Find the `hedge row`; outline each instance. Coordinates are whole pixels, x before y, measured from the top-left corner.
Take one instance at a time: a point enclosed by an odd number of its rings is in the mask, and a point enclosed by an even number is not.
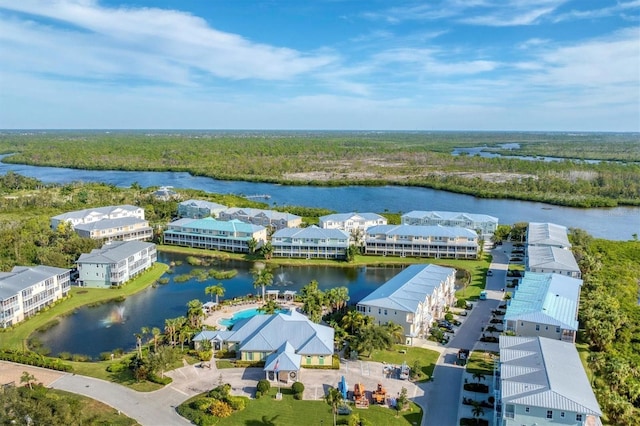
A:
[[[17,363],[40,367],[51,369],[59,371],[70,372],[73,370],[73,366],[63,363],[60,359],[56,358],[47,357],[31,352],[25,352],[6,349],[0,349],[0,359]]]

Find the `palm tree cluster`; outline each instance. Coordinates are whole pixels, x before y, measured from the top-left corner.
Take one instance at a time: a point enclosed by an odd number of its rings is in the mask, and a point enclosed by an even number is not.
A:
[[[318,323],[320,322],[325,311],[331,313],[340,312],[344,311],[350,298],[346,287],[338,287],[323,291],[319,289],[317,281],[314,280],[302,288],[300,297],[303,303],[303,310],[307,315],[311,321]]]
[[[350,310],[343,316],[339,322],[333,321],[331,324],[336,331],[336,338],[343,340],[337,345],[344,345],[344,341],[348,343],[350,350],[353,350],[360,354],[366,354],[369,358],[374,350],[383,350],[391,348],[395,344],[404,342],[404,330],[401,325],[390,322],[380,325],[374,324],[372,317],[363,314],[355,310]]]

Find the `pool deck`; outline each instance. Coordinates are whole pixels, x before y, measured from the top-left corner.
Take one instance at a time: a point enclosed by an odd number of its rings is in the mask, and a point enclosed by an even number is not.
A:
[[[226,326],[220,323],[221,320],[226,319],[230,319],[235,313],[246,310],[258,308],[263,305],[262,301],[258,302],[241,302],[231,305],[223,306],[219,309],[215,310],[208,314],[204,321],[204,324],[217,327],[220,330],[226,330]],[[280,306],[285,309],[295,309],[297,308],[302,304],[291,302],[279,302]]]

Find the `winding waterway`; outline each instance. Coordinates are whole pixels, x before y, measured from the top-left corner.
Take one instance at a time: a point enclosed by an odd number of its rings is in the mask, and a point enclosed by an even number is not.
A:
[[[102,182],[121,187],[129,187],[136,182],[143,187],[166,186],[195,189],[224,194],[269,194],[272,205],[294,205],[326,208],[340,212],[406,212],[414,210],[442,210],[486,214],[498,217],[501,224],[512,224],[518,222],[549,222],[582,229],[595,237],[613,240],[630,240],[633,234],[640,234],[640,207],[627,207],[582,209],[556,206],[541,203],[511,200],[483,199],[471,196],[424,188],[400,186],[383,186],[379,187],[359,186],[331,187],[295,186],[237,181],[222,181],[205,177],[198,177],[182,172],[97,171],[0,163],[0,175],[10,171],[38,179],[43,182],[63,184],[76,181],[89,182]]]

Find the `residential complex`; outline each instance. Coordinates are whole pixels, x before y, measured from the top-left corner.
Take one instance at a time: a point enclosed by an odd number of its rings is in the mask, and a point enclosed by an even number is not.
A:
[[[540,425],[572,425],[601,426],[601,411],[581,362],[575,346],[571,343],[540,337],[516,337],[502,335],[500,341],[499,374],[494,375],[494,388],[496,392],[496,407],[501,407],[501,411],[495,411],[496,424],[503,426]]]
[[[89,254],[81,254],[77,261],[79,276],[77,283],[81,286],[105,288],[122,285],[152,266],[157,260],[156,244],[137,241],[117,242],[106,244],[101,248],[92,250]]]
[[[400,256],[444,258],[469,259],[476,259],[478,255],[478,236],[474,230],[458,227],[407,225],[379,225],[367,229],[365,235],[365,254]]]
[[[178,217],[183,218],[199,219],[209,217],[217,217],[219,213],[227,209],[227,206],[208,201],[191,199],[190,200],[183,201],[178,204]]]
[[[563,226],[550,223],[540,223],[532,222],[528,224],[527,235],[527,244],[530,246],[546,246],[555,247],[563,249],[567,249],[571,247],[571,244],[568,239],[567,228]]]
[[[570,250],[551,246],[527,246],[527,255],[525,261],[525,267],[527,272],[553,273],[569,276],[575,278],[581,278],[581,272],[573,254]]]
[[[357,303],[356,310],[365,315],[372,316],[378,324],[384,324],[390,322],[401,325],[404,329],[407,344],[412,344],[413,338],[425,336],[431,327],[432,322],[443,317],[446,309],[455,303],[455,269],[431,264],[427,265],[412,265],[408,267]]]
[[[380,215],[373,213],[340,213],[327,215],[319,217],[319,227],[325,229],[339,229],[351,233],[355,231],[363,231],[372,226],[387,224],[387,219]]]
[[[272,235],[271,242],[273,249],[272,256],[277,257],[308,258],[339,259],[344,259],[349,246],[350,236],[347,232],[337,229],[323,229],[315,226],[304,228],[286,228],[278,230]]]
[[[61,223],[65,222],[69,224],[74,231],[83,237],[108,241],[120,241],[147,240],[152,238],[153,231],[145,217],[144,208],[128,205],[93,208],[70,212],[55,216],[50,221],[51,228],[57,230]]]
[[[70,287],[70,270],[61,268],[40,265],[38,266],[16,266],[9,272],[0,272],[0,327],[5,328],[10,327],[35,314],[42,309],[68,294]]]
[[[483,235],[491,235],[496,231],[498,224],[498,218],[489,215],[446,211],[412,211],[401,216],[401,223],[405,225],[413,225],[428,226],[439,225],[453,227],[459,227],[471,229]]]
[[[249,253],[249,241],[253,239],[261,246],[267,239],[267,231],[264,226],[249,224],[237,220],[223,221],[209,217],[201,219],[195,219],[183,218],[169,223],[168,228],[164,233],[164,244],[184,246],[196,248],[237,252]]]
[[[313,366],[332,365],[332,358],[334,351],[334,332],[333,328],[314,323],[301,313],[294,310],[290,312],[267,315],[257,315],[239,322],[235,324],[232,331],[203,331],[192,339],[198,344],[204,340],[211,341],[216,348],[235,351],[238,359],[245,361],[265,362],[265,372],[268,379],[283,381],[300,381],[300,367],[305,366]]]
[[[220,212],[218,218],[225,221],[238,220],[247,223],[267,227],[271,227],[277,230],[285,228],[291,228],[300,226],[302,222],[302,218],[296,215],[276,211],[250,208],[242,208],[232,207]]]
[[[539,336],[574,343],[578,328],[578,310],[582,280],[557,274],[527,272],[518,287],[508,304],[504,318],[505,330],[513,332],[518,336]]]

